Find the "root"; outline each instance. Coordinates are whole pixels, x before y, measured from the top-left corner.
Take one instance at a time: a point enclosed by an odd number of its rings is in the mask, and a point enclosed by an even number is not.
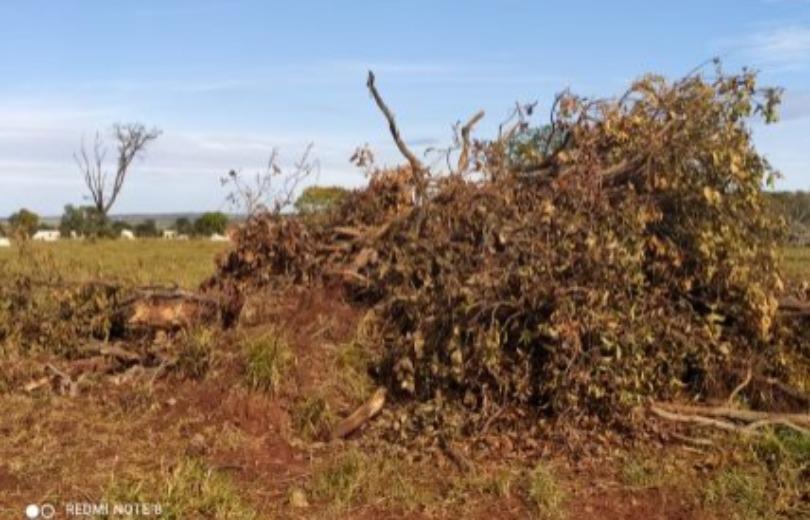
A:
[[[698,415],[687,415],[668,411],[654,405],[650,407],[650,411],[660,417],[672,421],[690,423],[717,428],[727,431],[739,433],[744,433],[743,429],[727,421],[719,420]]]
[[[736,409],[726,406],[712,407],[688,405],[682,405],[671,403],[654,403],[649,407],[650,412],[664,419],[677,422],[691,423],[746,435],[758,435],[761,428],[768,426],[782,426],[804,434],[810,434],[810,414],[775,413]]]
[[[734,402],[735,397],[747,386],[749,385],[752,379],[752,370],[750,366],[747,371],[746,376],[742,382],[736,387],[732,391],[727,400],[727,405],[731,406]]]
[[[468,473],[472,471],[473,467],[472,463],[464,455],[454,448],[450,442],[442,435],[439,439],[439,446],[442,452],[462,473]]]

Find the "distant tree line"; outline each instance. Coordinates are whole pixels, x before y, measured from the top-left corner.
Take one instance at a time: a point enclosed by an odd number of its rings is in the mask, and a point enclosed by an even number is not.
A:
[[[58,229],[65,238],[73,235],[92,238],[112,238],[120,236],[122,230],[130,230],[137,237],[159,237],[163,232],[154,219],[148,219],[133,225],[124,221],[111,219],[95,206],[82,206],[66,205]],[[774,210],[780,213],[785,220],[788,233],[787,240],[789,244],[810,246],[810,192],[802,191],[769,192],[768,197]],[[298,216],[312,221],[322,218],[332,209],[342,203],[350,192],[344,188],[333,186],[311,186],[303,190],[293,205]],[[208,237],[214,234],[225,234],[230,223],[229,216],[218,211],[204,213],[195,219],[184,217],[177,218],[172,227],[179,235],[193,237]],[[54,228],[43,222],[35,212],[23,208],[8,217],[6,226],[0,226],[0,236],[18,233],[30,236],[39,230]]]
[[[58,229],[63,237],[106,238],[118,238],[123,230],[132,231],[135,236],[145,238],[160,237],[163,231],[158,225],[155,219],[147,219],[135,224],[121,220],[110,219],[95,206],[76,206],[67,204],[57,227],[46,224],[37,213],[24,208],[10,215],[5,226],[0,226],[0,236],[11,235],[33,236],[39,230]],[[219,211],[202,213],[196,220],[185,217],[178,218],[172,227],[178,234],[193,237],[208,237],[214,234],[225,235],[231,219],[225,214]]]

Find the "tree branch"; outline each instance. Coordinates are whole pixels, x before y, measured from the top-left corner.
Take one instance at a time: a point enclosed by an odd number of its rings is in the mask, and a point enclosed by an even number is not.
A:
[[[373,72],[369,70],[367,86],[376,104],[385,117],[389,125],[389,129],[396,146],[409,163],[420,195],[424,192],[424,177],[426,173],[426,169],[419,160],[406,145],[402,139],[395,121],[394,116],[380,95],[375,85],[375,77]]]
[[[469,162],[470,134],[473,127],[484,117],[485,113],[483,110],[480,110],[462,127],[460,132],[461,136],[461,149],[458,161],[457,172],[461,173],[467,169]]]

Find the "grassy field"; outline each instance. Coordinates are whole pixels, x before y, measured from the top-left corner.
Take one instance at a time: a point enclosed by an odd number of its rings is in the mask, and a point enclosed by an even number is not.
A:
[[[87,242],[65,241],[54,243],[33,243],[29,245],[43,268],[52,267],[53,271],[77,281],[92,279],[113,280],[141,285],[154,284],[158,285],[175,284],[191,289],[213,273],[215,257],[228,248],[229,244],[201,240],[181,241],[169,241],[158,239],[134,241],[91,241]],[[785,272],[792,279],[810,279],[810,248],[788,247],[783,250]],[[19,253],[17,248],[0,249],[0,264],[5,269],[31,270],[30,259],[32,255],[27,255],[23,265],[18,261]]]
[[[792,247],[783,249],[784,264],[786,273],[793,278],[798,278],[810,280],[810,248],[806,247]]]
[[[26,245],[33,254],[21,255],[17,247],[0,249],[0,265],[5,270],[12,272],[16,270],[29,272],[33,269],[42,269],[61,274],[72,281],[103,280],[145,285],[151,284],[162,285],[176,284],[186,288],[193,288],[214,272],[216,255],[230,247],[227,243],[200,240],[180,241],[170,241],[158,239],[132,241],[63,241],[55,243],[33,243]],[[33,257],[37,265],[30,264]]]

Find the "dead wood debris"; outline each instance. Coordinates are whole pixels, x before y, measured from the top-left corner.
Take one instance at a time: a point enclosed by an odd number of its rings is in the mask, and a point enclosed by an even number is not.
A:
[[[705,397],[715,383],[737,385],[727,402],[750,398],[762,378],[781,393],[803,395],[788,384],[806,377],[807,355],[798,326],[810,309],[807,298],[786,298],[774,249],[782,224],[766,210],[762,187],[774,172],[752,144],[747,121],[757,113],[772,121],[778,96],[775,90],[758,88],[753,72],[727,76],[720,68],[710,79],[695,73],[674,83],[653,75],[640,78],[619,99],[591,100],[565,92],[554,99],[548,125],[532,126],[529,121],[536,105],[517,105],[515,118],[492,140],[472,139],[472,129],[484,114],[476,113],[461,129],[459,162],[440,173],[419,160],[404,139],[370,72],[367,87],[407,165],[370,171],[369,187],[355,192],[325,218],[313,223],[276,212],[253,214],[238,231],[233,249],[219,259],[217,273],[195,293],[172,288],[127,288],[102,283],[64,290],[56,308],[23,324],[20,334],[43,335],[37,322],[58,323],[48,340],[65,336],[75,343],[101,337],[114,343],[86,352],[113,362],[127,375],[153,368],[153,378],[174,363],[114,342],[175,332],[202,323],[236,324],[246,295],[253,291],[294,287],[329,287],[375,314],[373,374],[384,389],[337,427],[332,437],[346,437],[376,414],[387,400],[412,405],[399,432],[433,432],[449,447],[450,432],[486,432],[505,405],[525,422],[538,414],[587,426],[634,427],[633,404],[652,401],[649,411],[663,419],[752,434],[767,425],[783,425],[803,432],[809,426],[804,415],[743,411],[729,406],[685,408],[667,402]],[[10,300],[17,310],[33,306],[23,282]],[[758,372],[740,382],[737,371],[744,360],[758,359]],[[72,391],[77,382],[72,373],[50,370],[54,381]]]
[[[649,409],[651,413],[666,420],[700,425],[746,435],[756,435],[759,429],[769,426],[782,426],[804,434],[810,435],[810,414],[776,413],[737,409],[726,406],[711,407],[657,402],[650,405]]]
[[[345,438],[355,431],[379,413],[383,408],[385,404],[387,392],[386,388],[379,388],[374,393],[371,398],[358,408],[351,414],[336,425],[331,435],[331,439]]]
[[[809,306],[804,300],[786,302],[775,252],[780,221],[764,209],[762,187],[773,171],[754,148],[745,122],[756,113],[772,119],[776,92],[757,87],[755,74],[726,75],[720,68],[711,80],[695,74],[674,82],[646,75],[617,100],[589,100],[566,92],[555,99],[548,125],[532,127],[528,122],[535,105],[517,106],[517,122],[506,125],[495,140],[474,140],[470,132],[484,114],[476,113],[461,129],[459,162],[440,173],[422,163],[406,145],[371,73],[366,84],[407,164],[398,168],[372,171],[368,187],[351,194],[345,202],[316,224],[275,214],[255,215],[238,231],[233,249],[220,260],[217,274],[204,285],[205,294],[227,293],[232,297],[258,290],[319,286],[336,287],[354,304],[374,310],[382,349],[372,371],[394,401],[413,403],[410,425],[397,431],[485,431],[498,419],[496,402],[530,418],[534,412],[590,425],[633,427],[632,403],[705,397],[715,385],[738,384],[730,399],[750,399],[764,376],[775,390],[802,379],[806,364],[782,362],[804,356],[796,328],[778,318],[788,312],[799,318]],[[669,419],[700,423],[733,431],[759,429],[765,421],[796,421],[779,415],[750,419],[689,413],[655,405],[653,413]],[[740,384],[735,372],[743,361],[757,358],[757,371]]]

